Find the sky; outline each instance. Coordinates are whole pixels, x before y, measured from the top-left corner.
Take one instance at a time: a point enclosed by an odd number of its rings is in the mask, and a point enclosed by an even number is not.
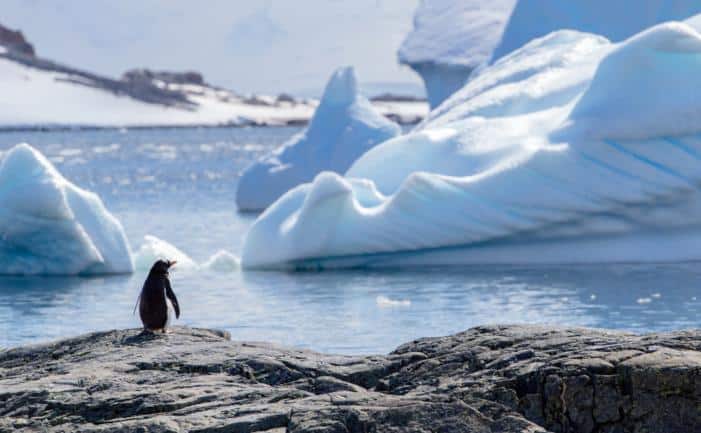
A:
[[[420,81],[414,73],[397,62],[396,52],[404,37],[412,28],[413,13],[419,0],[177,0],[78,0],[66,1],[44,0],[3,0],[1,23],[8,27],[22,30],[40,56],[114,77],[133,67],[176,70],[193,69],[202,72],[208,82],[244,93],[315,93],[322,88],[334,68],[345,65],[355,65],[360,82],[410,83],[418,88]]]

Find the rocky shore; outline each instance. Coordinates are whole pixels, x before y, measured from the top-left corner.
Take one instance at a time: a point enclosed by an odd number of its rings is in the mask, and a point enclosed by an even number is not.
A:
[[[587,329],[526,326],[477,327],[456,335],[422,339],[405,344],[388,355],[359,357],[328,355],[260,343],[231,341],[227,333],[203,329],[175,328],[167,335],[143,335],[136,329],[95,333],[44,345],[18,348],[0,352],[0,432],[339,432],[549,432],[701,432],[701,331],[638,335]]]

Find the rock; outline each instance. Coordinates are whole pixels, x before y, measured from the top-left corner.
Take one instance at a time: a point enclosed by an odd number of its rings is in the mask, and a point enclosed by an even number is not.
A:
[[[151,83],[155,80],[162,81],[166,83],[181,84],[192,84],[202,86],[206,85],[202,74],[198,72],[194,71],[175,72],[171,71],[155,71],[144,68],[142,69],[132,69],[125,72],[122,76],[122,81],[129,82],[147,82]]]
[[[420,339],[406,344],[386,356],[336,356],[260,343],[232,342],[226,332],[174,327],[168,335],[141,334],[139,330],[119,330],[96,333],[43,345],[23,347],[0,352],[0,432],[296,432],[502,432],[701,432],[701,331],[639,335],[598,330],[536,326],[491,326],[474,328],[452,336]]]
[[[0,45],[13,52],[30,58],[35,56],[34,46],[26,40],[22,32],[12,30],[0,24]]]

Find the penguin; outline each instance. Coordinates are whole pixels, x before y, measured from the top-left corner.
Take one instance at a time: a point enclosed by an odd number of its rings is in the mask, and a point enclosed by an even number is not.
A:
[[[174,309],[176,318],[179,318],[180,310],[178,301],[171,287],[169,279],[169,268],[175,265],[176,261],[170,261],[158,260],[152,267],[144,284],[138,301],[140,317],[146,331],[160,331],[166,334],[166,328],[169,322],[169,311],[166,299],[166,296]]]

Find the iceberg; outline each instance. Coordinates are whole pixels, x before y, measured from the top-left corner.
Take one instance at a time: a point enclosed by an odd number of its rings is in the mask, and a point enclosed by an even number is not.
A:
[[[321,171],[332,171],[343,174],[359,156],[376,145],[401,133],[400,127],[377,112],[366,98],[359,94],[357,82],[353,67],[338,68],[333,74],[326,87],[321,101],[307,129],[271,153],[247,168],[242,175],[238,186],[236,202],[240,211],[254,211],[264,209],[291,188],[312,180]]]
[[[485,68],[414,131],[373,148],[356,161],[344,176],[323,172],[312,183],[299,186],[283,196],[255,221],[245,240],[242,257],[243,267],[310,269],[340,267],[380,267],[426,265],[572,263],[701,260],[701,34],[689,24],[672,22],[655,26],[620,43],[612,43],[597,35],[562,30],[535,40]]]
[[[615,1],[603,0],[579,0],[560,2],[555,2],[548,0],[520,0],[514,8],[498,44],[494,49],[492,59],[498,59],[524,45],[531,40],[560,29],[572,29],[601,35],[613,41],[621,41],[647,28],[663,22],[684,20],[701,12],[701,2],[694,0],[619,0]]]
[[[407,35],[398,52],[399,62],[409,66],[420,75],[424,82],[429,103],[433,109],[449,96],[464,85],[473,70],[489,60],[495,47],[499,43],[502,33],[516,0],[422,0],[415,13],[413,30]]]
[[[74,185],[64,178],[41,153],[27,144],[19,144],[3,154],[0,169],[0,274],[11,275],[58,275],[130,273],[133,269],[128,243],[121,224],[106,208],[98,196]]]
[[[135,268],[140,271],[148,271],[157,260],[177,261],[176,269],[181,270],[192,270],[197,268],[197,264],[185,253],[173,245],[153,235],[146,235],[143,242],[137,251],[133,252]]]
[[[165,260],[176,261],[177,265],[173,268],[175,271],[192,272],[204,270],[222,273],[230,273],[236,271],[240,268],[240,262],[238,257],[231,253],[225,250],[219,250],[204,262],[199,264],[184,252],[172,244],[153,235],[146,235],[139,249],[133,253],[135,267],[138,271],[147,272],[156,260]]]
[[[616,42],[621,41],[653,25],[668,21],[682,20],[701,12],[701,2],[694,0],[621,0],[613,2],[606,0],[574,0],[562,1],[540,0],[496,0],[488,2],[477,0],[423,0],[415,14],[414,29],[407,36],[398,53],[400,62],[409,66],[421,76],[425,84],[430,104],[433,109],[465,84],[472,74],[486,64],[490,64],[535,39],[561,29],[567,29],[598,34]]]
[[[201,265],[202,268],[208,270],[223,273],[228,273],[236,271],[240,269],[240,259],[233,254],[225,250],[219,250],[208,259]]]

